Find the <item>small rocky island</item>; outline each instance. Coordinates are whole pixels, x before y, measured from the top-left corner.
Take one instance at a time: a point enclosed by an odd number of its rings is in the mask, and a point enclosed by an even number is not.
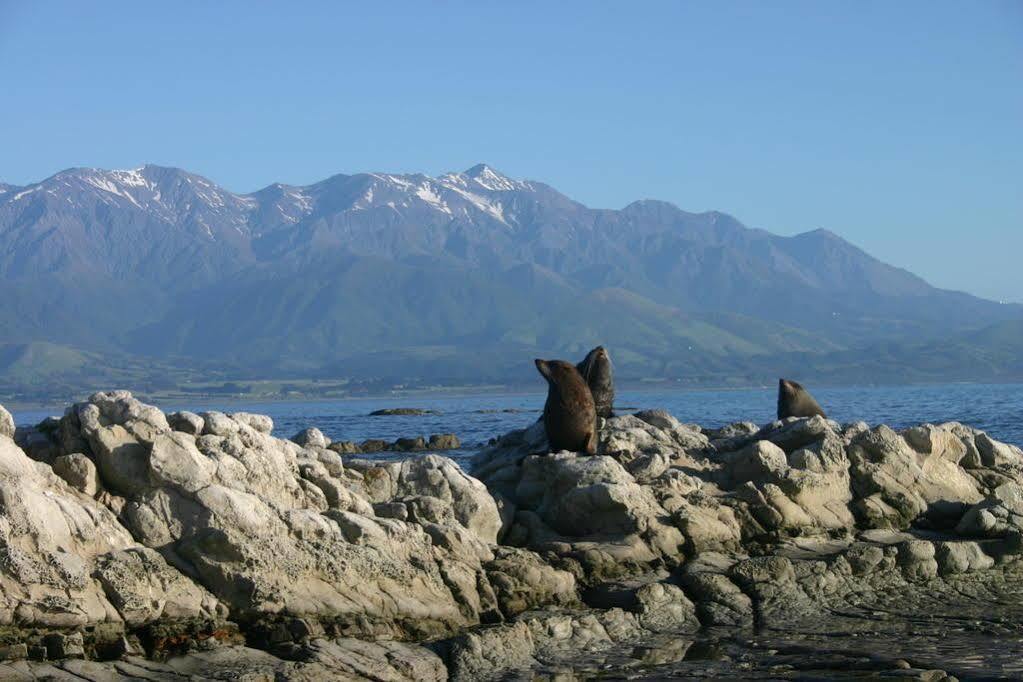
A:
[[[476,455],[470,476],[447,458],[430,453],[387,464],[340,454],[313,436],[300,443],[274,438],[269,417],[244,413],[166,414],[120,391],[97,394],[33,428],[15,429],[8,413],[0,411],[0,679],[114,680],[279,679],[467,680],[552,678],[708,676],[722,678],[801,679],[867,676],[932,680],[1023,676],[1023,452],[958,423],[919,426],[903,431],[811,418],[703,429],[656,410],[604,420],[595,456],[547,452],[542,423],[505,435]]]

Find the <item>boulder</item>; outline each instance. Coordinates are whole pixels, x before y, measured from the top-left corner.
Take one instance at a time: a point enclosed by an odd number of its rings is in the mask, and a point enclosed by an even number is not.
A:
[[[656,409],[637,411],[632,416],[649,424],[663,431],[670,431],[677,428],[681,428],[682,424],[672,415],[668,411]]]
[[[821,416],[815,416],[808,418],[797,418],[793,417],[773,422],[763,427],[753,437],[758,440],[767,440],[789,453],[822,440],[828,435],[837,435],[840,429],[838,424]]]
[[[318,428],[313,427],[302,430],[291,437],[291,441],[303,447],[322,448],[327,448],[331,442]]]
[[[86,437],[105,488],[119,495],[130,496],[147,488],[149,484],[149,443],[140,440],[122,425],[115,423],[106,426],[100,425],[98,411],[84,408],[80,414],[83,419],[82,433]]]
[[[368,454],[379,452],[386,450],[390,447],[386,440],[375,439],[368,439],[363,441],[359,447],[360,452]]]
[[[100,489],[100,484],[97,470],[91,459],[80,453],[74,453],[59,456],[54,460],[53,471],[72,487],[90,497],[94,497]]]
[[[199,451],[194,437],[181,432],[159,435],[149,448],[148,456],[149,478],[153,485],[172,487],[193,494],[213,483],[217,470],[217,465],[211,458]]]
[[[359,445],[351,441],[332,441],[327,447],[331,450],[341,455],[360,454],[362,451]]]
[[[696,609],[700,622],[704,625],[748,625],[753,623],[753,604],[749,597],[734,583],[726,576],[719,573],[707,572],[686,572],[681,579],[687,595],[695,601]]]
[[[266,434],[272,434],[274,425],[272,418],[266,415],[262,415],[244,412],[235,412],[230,415],[232,419],[240,423],[245,424],[257,431]]]
[[[609,534],[626,534],[644,530],[664,514],[650,492],[637,484],[624,468],[612,458],[604,456],[579,457],[568,453],[560,453],[550,456],[531,456],[524,461],[515,501],[519,508],[535,510],[550,527],[566,536],[583,536]]]
[[[481,680],[502,680],[512,671],[525,671],[538,664],[534,657],[535,649],[531,630],[525,622],[481,628],[457,637],[448,643],[447,663],[451,681],[460,682],[475,682]]]
[[[461,442],[455,434],[448,433],[446,434],[434,434],[430,436],[428,447],[432,450],[438,450],[457,449],[461,448]]]
[[[515,454],[494,453],[503,466],[490,468],[487,462],[480,462],[482,469],[491,473],[483,482],[514,511],[514,519],[504,536],[506,542],[570,558],[577,577],[589,581],[638,570],[656,561],[677,562],[684,538],[650,489],[639,484],[617,460],[610,456],[580,456],[568,452],[549,455],[519,455],[535,441],[527,434],[523,440],[505,440]]]
[[[473,475],[485,483],[492,492],[499,494],[510,500],[514,495],[514,489],[517,484],[521,462],[529,455],[549,450],[542,420],[538,420],[525,429],[511,431],[492,442],[473,457],[470,470]]]
[[[213,436],[228,437],[238,433],[240,424],[226,414],[216,411],[205,412],[200,415],[204,420],[204,426],[202,435],[209,436]]]
[[[709,496],[691,495],[680,502],[674,509],[674,521],[682,532],[690,549],[698,554],[710,551],[728,551],[740,549],[742,536],[742,523],[732,507],[721,504],[717,498]]]
[[[1011,467],[1018,468],[1023,467],[1023,451],[1018,447],[993,440],[986,433],[977,432],[975,439],[975,444],[980,456],[980,464],[985,467]]]
[[[954,525],[970,505],[979,502],[983,497],[977,482],[959,463],[963,453],[962,447],[952,447],[923,453],[915,451],[904,438],[889,428],[883,425],[860,434],[853,440],[848,450],[853,488],[858,498],[867,498],[877,494],[877,501],[898,512],[896,518],[884,513],[885,521],[901,528],[907,527],[919,517],[926,515],[939,524]],[[866,523],[875,523],[875,518],[861,509],[860,519]],[[921,437],[915,434],[914,438],[919,444]],[[952,443],[951,439],[940,442]]]
[[[427,449],[427,444],[425,439],[421,436],[406,438],[400,438],[390,445],[390,450],[407,452],[412,451],[422,451]]]
[[[774,620],[788,620],[814,613],[819,607],[807,595],[797,580],[796,568],[793,561],[781,554],[741,559],[733,564],[728,570],[727,574],[756,605],[756,615],[758,622],[764,623]]]
[[[737,460],[748,486],[755,483],[756,491],[744,490],[741,495],[754,506],[752,511],[760,523],[770,530],[805,535],[820,535],[851,530],[856,523],[850,508],[853,496],[850,484],[849,461],[845,454],[843,441],[829,431],[821,440],[789,453],[784,465],[778,455],[785,453],[780,448],[763,450],[750,445],[743,453],[756,452],[755,459]]]
[[[731,473],[734,485],[749,482],[759,485],[770,482],[775,483],[783,478],[789,468],[785,451],[770,441],[762,440],[753,443],[735,455],[731,461]]]
[[[936,544],[936,557],[939,573],[943,575],[951,575],[989,569],[995,564],[994,559],[986,554],[976,542],[968,541],[947,541]]]
[[[128,626],[135,627],[163,620],[186,620],[197,616],[225,618],[228,611],[210,593],[167,564],[159,553],[147,547],[133,547],[100,555],[96,561],[95,576],[102,586],[106,596],[118,611]],[[151,595],[161,595],[158,599],[151,598]]]
[[[606,420],[606,424],[601,434],[601,452],[624,452],[634,454],[651,454],[659,452],[691,451],[700,451],[709,447],[709,441],[697,428],[684,425],[669,414],[660,410],[639,412],[634,415],[623,415]]]
[[[185,433],[194,436],[202,435],[205,426],[205,422],[203,418],[197,414],[187,411],[179,411],[167,415],[167,419],[169,424],[173,430]]]
[[[712,443],[715,441],[722,441],[730,439],[749,437],[754,435],[760,430],[759,426],[752,422],[736,422],[717,429],[701,429],[702,433],[708,437]]]
[[[956,526],[956,531],[964,536],[998,538],[1014,534],[1023,533],[1023,485],[1015,482],[1008,482],[995,489],[981,501],[969,508]]]
[[[503,614],[509,618],[526,611],[551,605],[570,606],[578,603],[577,586],[573,575],[566,571],[556,569],[543,561],[534,553],[521,549],[499,546],[494,549],[493,559],[483,563],[489,579],[494,588],[499,606]]]
[[[353,462],[349,465],[361,469],[366,497],[375,503],[404,502],[406,507],[415,499],[411,506],[419,508],[422,515],[430,503],[425,498],[438,500],[441,508],[450,511],[451,518],[485,542],[494,544],[502,527],[502,519],[495,500],[481,482],[469,476],[451,460],[437,455],[426,455],[379,467],[376,463]]]
[[[644,454],[621,461],[629,473],[638,483],[648,484],[667,472],[671,466],[671,462],[666,454],[662,452],[657,452],[652,454]]]
[[[650,634],[640,626],[635,615],[620,608],[613,608],[606,611],[556,611],[546,610],[531,612],[522,615],[519,620],[529,627],[538,659],[565,659],[578,662],[580,655],[589,658],[602,651],[608,651],[620,643],[648,638]]]
[[[938,564],[935,558],[936,553],[934,543],[924,540],[910,540],[899,545],[898,552],[898,562],[906,579],[910,581],[923,581],[931,579],[938,575]]]
[[[654,632],[678,633],[683,632],[694,632],[700,628],[695,606],[678,586],[667,582],[653,581],[638,586],[631,594],[631,598],[627,600],[625,608],[635,613],[639,624],[645,629]]]
[[[133,434],[140,435],[137,428],[132,428],[133,425],[146,425],[153,433],[161,433],[171,430],[165,415],[157,407],[143,403],[132,396],[130,392],[122,390],[102,392],[92,394],[86,403],[78,405],[84,409],[90,405],[96,409],[96,417],[101,422],[125,425]],[[95,428],[95,424],[82,419],[81,424],[83,429]]]

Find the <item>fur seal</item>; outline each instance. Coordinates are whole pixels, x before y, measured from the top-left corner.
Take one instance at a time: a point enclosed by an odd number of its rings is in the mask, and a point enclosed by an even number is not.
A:
[[[565,361],[536,359],[534,364],[547,381],[549,388],[543,414],[544,425],[551,451],[555,452],[563,450],[596,454],[597,432],[596,412],[592,395],[584,379],[575,366]]]
[[[582,362],[575,366],[589,387],[594,401],[597,416],[607,419],[613,417],[613,403],[615,394],[613,376],[613,367],[608,353],[603,346],[597,346],[588,353]]]
[[[827,415],[810,393],[799,383],[784,379],[779,379],[779,387],[777,409],[777,415],[779,420],[785,419],[789,417],[810,417],[818,415],[826,419]]]

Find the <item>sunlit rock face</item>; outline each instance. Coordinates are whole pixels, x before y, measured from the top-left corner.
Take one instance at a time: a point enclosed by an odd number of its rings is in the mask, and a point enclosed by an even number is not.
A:
[[[50,505],[35,512],[7,507],[7,517],[21,525],[31,520],[75,528],[95,526],[79,543],[102,539],[105,545],[66,546],[63,551],[75,561],[104,552],[135,548],[137,555],[160,564],[203,595],[225,617],[238,621],[253,621],[272,616],[309,618],[354,635],[422,638],[445,634],[501,616],[501,595],[533,605],[532,589],[556,601],[573,602],[575,586],[571,576],[547,567],[532,572],[549,580],[494,590],[486,573],[502,523],[497,504],[481,483],[465,474],[450,460],[432,455],[384,466],[356,460],[348,467],[323,438],[307,437],[304,445],[271,437],[272,423],[266,416],[215,413],[166,415],[123,391],[94,394],[88,401],[72,406],[53,429],[24,436],[46,441],[33,451],[73,479],[72,461],[98,472],[95,490],[73,488],[45,463],[33,461],[8,438],[5,453],[11,461],[11,478],[40,496],[21,495],[21,504]],[[501,556],[501,580],[523,568],[542,564],[525,550]],[[105,620],[107,604],[83,599],[85,611],[69,622],[84,624]],[[25,623],[51,624],[42,614]],[[28,584],[38,577],[27,572],[20,580]],[[59,563],[47,555],[46,565]]]
[[[511,671],[648,669],[665,674],[736,674],[725,658],[771,668],[760,649],[732,638],[719,658],[706,658],[710,629],[769,625],[779,648],[791,637],[822,638],[798,665],[825,675],[837,659],[861,660],[854,641],[838,652],[829,633],[858,630],[865,644],[910,613],[924,625],[903,644],[922,655],[949,609],[1003,622],[991,637],[1012,637],[1023,607],[1011,598],[1023,575],[1023,452],[960,424],[922,425],[900,433],[883,426],[843,425],[819,417],[705,430],[659,410],[604,419],[597,455],[549,453],[542,423],[507,434],[476,454],[470,473],[434,453],[386,463],[343,454],[315,429],[279,440],[268,417],[243,413],[169,414],[120,391],[96,394],[36,427],[0,431],[0,627],[10,646],[0,647],[0,673],[34,674],[45,655],[67,672],[87,677],[114,670],[100,658],[186,676],[200,670],[326,679],[367,676],[383,679],[498,679]],[[879,611],[895,614],[886,626],[870,615]]]

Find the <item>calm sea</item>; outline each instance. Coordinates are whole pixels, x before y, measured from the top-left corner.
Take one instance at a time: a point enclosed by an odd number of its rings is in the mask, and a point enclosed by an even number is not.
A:
[[[210,400],[184,404],[159,404],[164,411],[195,410],[246,411],[270,415],[275,421],[275,434],[287,438],[302,429],[314,425],[334,440],[396,439],[400,437],[454,432],[467,447],[450,455],[462,461],[471,456],[472,448],[510,430],[527,426],[539,417],[545,393],[454,396],[426,396],[318,401],[232,402]],[[924,422],[958,421],[984,430],[998,440],[1023,446],[1023,384],[951,384],[922,386],[818,388],[812,392],[831,417],[841,422],[863,421],[900,428]],[[768,422],[775,417],[776,387],[758,389],[682,391],[674,390],[622,391],[615,402],[619,412],[656,408],[666,409],[682,421],[714,427],[737,421]],[[433,410],[439,413],[419,416],[367,416],[374,410],[391,407],[412,407]],[[49,414],[62,414],[63,407],[57,406],[50,410],[12,410],[18,424],[36,423]],[[408,455],[383,453],[382,458],[400,458]]]

